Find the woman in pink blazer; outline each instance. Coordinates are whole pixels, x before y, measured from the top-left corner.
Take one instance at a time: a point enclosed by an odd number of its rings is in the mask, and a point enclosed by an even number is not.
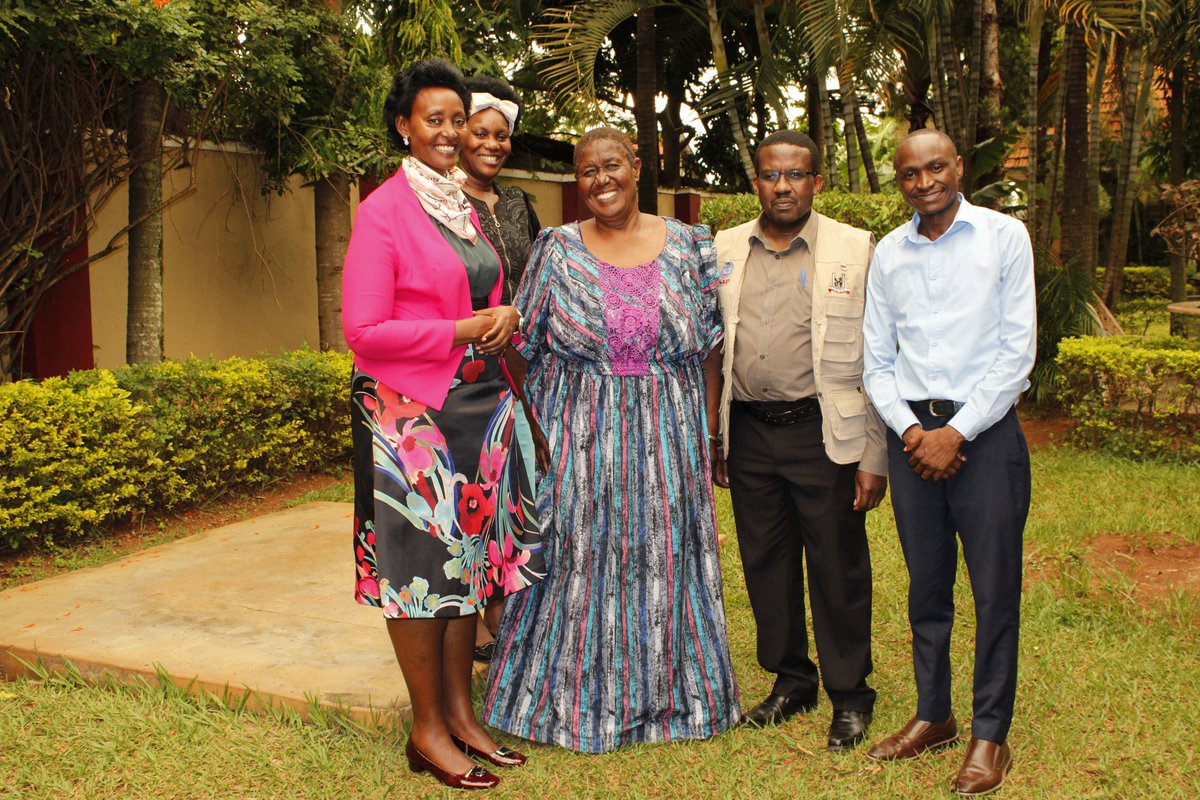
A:
[[[413,725],[405,751],[413,771],[429,771],[449,787],[490,788],[500,780],[467,757],[471,755],[497,766],[520,766],[526,757],[497,744],[475,718],[470,693],[475,617],[489,603],[541,579],[544,569],[528,474],[513,436],[514,398],[499,360],[520,320],[514,308],[499,303],[503,278],[499,257],[479,229],[479,220],[460,188],[465,177],[456,165],[470,97],[455,66],[432,58],[415,64],[396,77],[385,106],[385,122],[392,141],[409,152],[400,169],[360,204],[345,261],[342,327],[355,359],[351,407],[354,445],[356,600],[381,609],[412,700]]]

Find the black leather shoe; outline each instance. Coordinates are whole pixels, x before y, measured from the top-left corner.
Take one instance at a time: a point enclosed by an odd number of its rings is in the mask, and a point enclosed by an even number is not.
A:
[[[815,697],[788,697],[773,693],[741,717],[740,724],[746,726],[759,727],[778,724],[799,713],[809,712],[815,709],[817,704]]]
[[[872,720],[872,713],[849,710],[835,710],[833,716],[829,731],[827,750],[835,752],[845,751],[855,747],[864,741],[869,726]]]

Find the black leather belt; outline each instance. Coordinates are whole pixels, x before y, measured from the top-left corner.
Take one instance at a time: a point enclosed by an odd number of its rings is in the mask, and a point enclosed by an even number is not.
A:
[[[938,399],[929,399],[931,400],[908,401],[911,409],[915,412],[922,412],[934,417],[944,417],[953,416],[966,404],[950,400]]]
[[[816,397],[808,397],[795,401],[766,402],[752,401],[733,401],[733,405],[749,414],[761,422],[774,425],[790,425],[820,411],[819,403]]]

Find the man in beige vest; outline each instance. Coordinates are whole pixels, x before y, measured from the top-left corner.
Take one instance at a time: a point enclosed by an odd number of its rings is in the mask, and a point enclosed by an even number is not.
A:
[[[818,149],[809,137],[791,130],[767,135],[755,153],[755,186],[763,213],[754,221],[719,233],[715,240],[721,272],[719,295],[725,327],[719,458],[715,466],[715,483],[730,488],[747,589],[756,621],[758,663],[776,676],[771,695],[744,715],[743,724],[759,726],[778,723],[797,713],[816,708],[819,670],[809,656],[805,617],[805,563],[820,673],[834,710],[827,745],[833,752],[852,748],[865,738],[876,696],[865,680],[872,669],[870,635],[872,577],[865,528],[865,512],[879,504],[887,487],[884,426],[862,389],[864,289],[874,245],[871,234],[812,212],[812,199],[823,187]]]

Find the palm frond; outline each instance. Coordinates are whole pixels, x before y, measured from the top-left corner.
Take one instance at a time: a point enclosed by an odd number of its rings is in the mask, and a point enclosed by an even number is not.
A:
[[[562,8],[548,9],[545,13],[545,21],[535,26],[533,31],[536,44],[544,53],[537,71],[550,90],[558,95],[579,96],[594,101],[597,97],[594,65],[609,36],[618,25],[646,8],[668,7],[690,9],[693,13],[697,10],[694,5],[673,0],[602,0],[602,2],[583,2]]]

